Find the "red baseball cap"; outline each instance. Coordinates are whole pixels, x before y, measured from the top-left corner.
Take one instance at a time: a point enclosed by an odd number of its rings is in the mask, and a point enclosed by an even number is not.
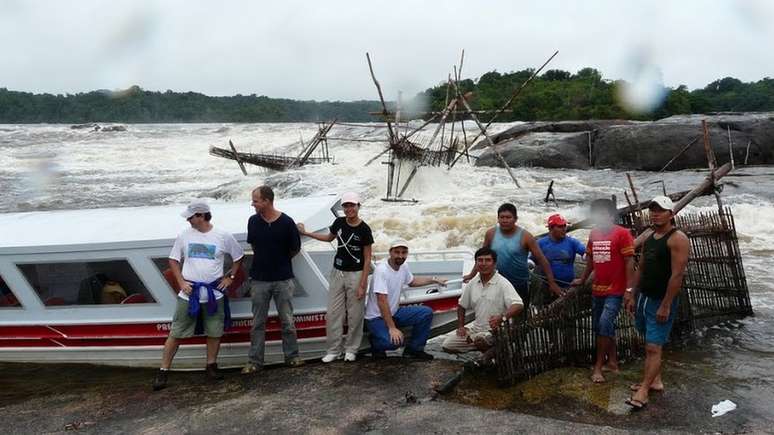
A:
[[[567,221],[559,214],[556,214],[552,215],[548,218],[547,225],[549,228],[553,226],[562,226],[567,225]]]

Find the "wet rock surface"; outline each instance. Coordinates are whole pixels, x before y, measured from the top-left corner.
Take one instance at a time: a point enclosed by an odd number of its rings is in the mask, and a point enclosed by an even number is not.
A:
[[[669,170],[707,167],[703,143],[701,122],[704,118],[708,123],[711,145],[720,164],[730,161],[729,138],[730,133],[735,163],[742,165],[746,157],[749,165],[774,164],[774,113],[724,113],[710,115],[679,115],[651,122],[604,121],[533,122],[517,125],[493,136],[493,141],[510,166],[537,166],[551,168],[613,168],[625,170],[659,170],[690,143],[698,138],[687,151],[670,164]],[[480,166],[501,166],[494,153],[482,140],[472,148],[483,150],[476,164]]]
[[[701,391],[676,382],[665,395],[652,397],[653,403],[644,411],[633,416],[620,404],[627,394],[626,385],[636,379],[636,367],[601,386],[588,386],[585,369],[564,369],[547,373],[536,379],[509,389],[496,389],[492,376],[467,374],[452,395],[439,397],[433,390],[462,369],[460,362],[441,360],[426,363],[393,358],[376,362],[364,357],[356,363],[310,364],[301,368],[269,368],[253,376],[242,376],[236,371],[227,371],[225,381],[214,383],[205,381],[201,372],[176,372],[171,375],[169,388],[154,393],[149,386],[155,371],[74,365],[54,366],[3,364],[0,394],[0,417],[6,433],[20,434],[76,431],[90,433],[239,433],[249,432],[298,433],[499,433],[523,432],[540,433],[570,432],[593,433],[653,432],[762,431],[765,425],[753,411],[741,409],[719,419],[712,419],[703,404],[714,397],[698,395]]]

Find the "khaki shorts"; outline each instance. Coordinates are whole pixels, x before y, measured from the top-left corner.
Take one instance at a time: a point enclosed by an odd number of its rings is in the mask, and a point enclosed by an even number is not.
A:
[[[175,311],[170,332],[170,336],[176,338],[188,338],[194,335],[197,318],[188,316],[188,301],[178,297]],[[201,303],[199,316],[203,316],[204,333],[207,337],[218,338],[222,336],[224,331],[224,322],[225,318],[224,309],[223,298],[217,300],[218,307],[216,312],[211,316],[207,314],[207,303]]]
[[[456,334],[456,330],[448,333],[443,342],[442,347],[444,351],[452,353],[464,353],[478,350],[475,344],[475,340],[482,340],[490,347],[494,345],[494,338],[491,332],[487,331],[477,332],[473,332],[468,329],[468,335],[465,337],[460,337]]]

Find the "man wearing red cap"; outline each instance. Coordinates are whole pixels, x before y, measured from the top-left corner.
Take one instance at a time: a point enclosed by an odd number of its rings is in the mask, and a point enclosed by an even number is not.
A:
[[[547,225],[550,233],[538,240],[538,246],[548,261],[555,280],[558,286],[563,289],[567,289],[575,278],[574,264],[577,255],[583,256],[587,250],[583,243],[576,239],[567,235],[567,221],[559,214],[553,214],[548,218]],[[545,285],[536,299],[546,305],[556,299],[557,295],[553,294]],[[546,273],[541,273],[541,277],[545,277]]]

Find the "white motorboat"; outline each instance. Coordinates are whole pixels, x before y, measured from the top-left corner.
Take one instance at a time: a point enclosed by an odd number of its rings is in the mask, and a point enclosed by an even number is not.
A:
[[[175,237],[188,224],[178,216],[181,206],[147,207],[54,211],[0,214],[0,362],[85,363],[130,366],[158,367],[162,348],[170,328],[176,301],[176,292],[165,277],[168,256]],[[307,243],[293,261],[297,287],[294,298],[295,320],[302,359],[317,359],[324,354],[328,277],[333,261],[334,250],[307,250]],[[232,233],[247,251],[243,269],[229,291],[233,324],[225,333],[219,359],[221,367],[238,366],[246,362],[252,322],[249,286],[244,278],[251,262],[251,248],[246,243],[246,222],[255,211],[248,204],[212,203],[213,224]],[[456,307],[462,286],[462,274],[472,266],[471,252],[412,252],[408,262],[414,274],[420,276],[437,276],[450,279],[446,287],[432,286],[403,290],[402,304],[426,304],[434,310],[433,336],[453,329],[456,318]],[[277,201],[276,207],[314,231],[326,230],[337,210],[337,196],[326,195]],[[175,369],[201,369],[204,365],[204,337],[194,337],[183,341],[174,361]],[[272,309],[267,324],[266,364],[282,362],[281,330],[276,310]]]

